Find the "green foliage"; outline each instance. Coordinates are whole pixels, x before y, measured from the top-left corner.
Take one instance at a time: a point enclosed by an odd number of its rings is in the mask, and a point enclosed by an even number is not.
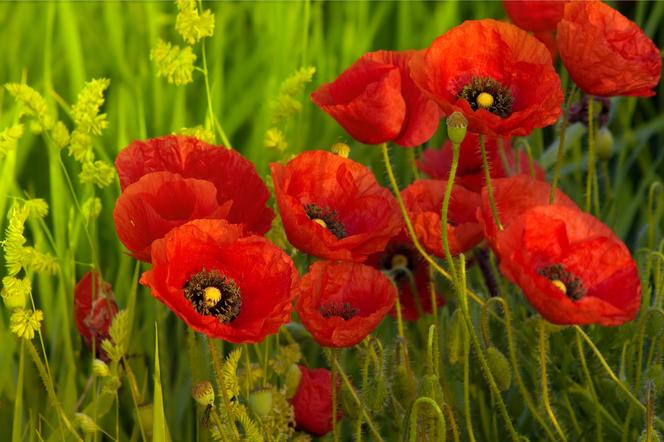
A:
[[[197,57],[189,46],[182,48],[176,45],[172,45],[159,39],[150,53],[150,59],[154,61],[157,69],[157,75],[160,77],[165,77],[169,83],[177,85],[184,85],[192,82],[193,78],[194,64]]]

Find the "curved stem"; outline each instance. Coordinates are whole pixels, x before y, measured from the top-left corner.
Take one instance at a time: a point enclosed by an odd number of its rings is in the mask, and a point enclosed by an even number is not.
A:
[[[545,329],[546,325],[543,319],[540,319],[538,328],[539,334],[538,345],[540,364],[540,376],[542,392],[542,399],[547,413],[562,441],[566,441],[567,439],[554,413],[550,403],[547,376],[547,363],[548,341],[548,337],[546,334]]]
[[[411,409],[411,412],[409,420],[409,442],[415,442],[417,439],[417,420],[419,416],[418,412],[421,407],[426,404],[434,411],[438,425],[438,429],[435,433],[439,436],[435,439],[443,442],[446,431],[446,426],[443,414],[437,403],[432,399],[428,397],[419,397],[414,403]]]
[[[207,100],[208,110],[208,117],[211,125],[214,125],[222,140],[222,142],[226,148],[232,148],[229,140],[223,128],[216,117],[213,110],[212,105],[211,91],[209,83],[209,73],[207,64],[206,53],[206,49],[205,42],[203,39],[202,44],[202,53],[203,69],[203,73],[205,84]]]
[[[488,161],[486,151],[484,140],[484,136],[480,133],[479,140],[481,153],[483,166],[485,177],[485,184],[486,188],[493,219],[495,223],[499,230],[504,229],[500,221],[496,204],[494,197]]]
[[[593,186],[595,178],[595,154],[594,131],[594,123],[593,108],[594,100],[592,96],[588,100],[588,138],[587,177],[586,184],[585,207],[585,211],[590,213],[592,208],[591,205],[593,193]]]
[[[458,143],[453,143],[452,147],[453,151],[453,158],[446,186],[443,203],[441,210],[441,232],[443,248],[453,281],[457,281],[457,274],[452,255],[449,247],[448,230],[448,218],[449,204],[454,183],[456,172],[458,165],[460,147]]]
[[[587,379],[588,387],[593,401],[595,405],[598,405],[598,399],[592,378],[586,362],[586,360],[582,343],[578,334],[576,334],[576,342],[583,371]],[[598,441],[603,441],[602,430],[602,423],[600,411],[598,406],[595,406],[596,429],[597,433],[596,435]]]

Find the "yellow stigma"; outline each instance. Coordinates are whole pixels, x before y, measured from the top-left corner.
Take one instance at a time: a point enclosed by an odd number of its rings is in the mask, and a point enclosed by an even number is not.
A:
[[[402,268],[406,268],[408,264],[408,260],[407,257],[401,254],[397,254],[392,257],[391,262],[391,267],[394,268],[400,267]]]
[[[490,108],[493,104],[494,103],[494,99],[492,95],[488,93],[484,92],[482,92],[477,96],[476,101],[477,105],[481,108],[486,109]]]
[[[208,287],[204,289],[204,297],[205,303],[208,308],[214,307],[221,299],[222,295],[219,289],[215,287]]]
[[[325,228],[327,228],[327,225],[325,221],[319,218],[316,218],[312,220],[314,222]]]
[[[567,293],[567,289],[564,283],[560,280],[555,280],[551,281],[553,285],[559,289],[564,293],[566,294]]]

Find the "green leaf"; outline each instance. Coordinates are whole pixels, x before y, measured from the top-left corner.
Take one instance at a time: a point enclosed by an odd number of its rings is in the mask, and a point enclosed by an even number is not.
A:
[[[158,328],[155,322],[155,356],[154,379],[153,408],[153,442],[167,442],[169,439],[164,410],[163,395],[160,377],[161,375],[160,371],[159,352]]]

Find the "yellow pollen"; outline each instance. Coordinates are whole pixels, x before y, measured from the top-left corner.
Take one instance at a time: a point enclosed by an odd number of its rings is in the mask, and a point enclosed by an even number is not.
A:
[[[400,267],[402,268],[406,268],[408,264],[408,260],[407,257],[401,254],[397,254],[392,257],[391,262],[391,267],[394,268]]]
[[[319,218],[316,218],[312,220],[314,222],[325,228],[327,228],[327,225],[325,221]]]
[[[208,308],[214,307],[221,299],[222,295],[219,289],[215,287],[208,287],[204,289],[204,299],[205,303]]]
[[[484,92],[482,92],[477,96],[476,101],[477,105],[481,108],[486,109],[490,108],[493,104],[494,103],[494,99],[492,95],[488,93]]]
[[[560,280],[555,280],[551,281],[553,285],[559,289],[564,293],[566,294],[567,293],[567,289],[565,284]]]

